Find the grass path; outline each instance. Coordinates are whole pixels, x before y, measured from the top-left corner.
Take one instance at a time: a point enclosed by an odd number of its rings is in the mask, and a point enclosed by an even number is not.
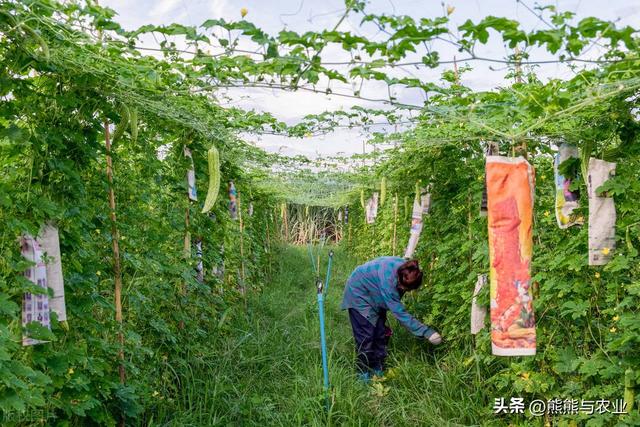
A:
[[[264,292],[250,295],[247,313],[232,313],[211,341],[211,353],[192,357],[189,366],[174,367],[176,380],[181,382],[182,395],[174,397],[172,405],[160,405],[151,425],[207,426],[212,425],[252,426],[339,425],[357,426],[478,425],[477,418],[490,404],[474,407],[487,398],[479,387],[474,387],[474,371],[463,367],[462,357],[431,348],[426,342],[415,339],[393,322],[394,333],[388,363],[397,375],[377,385],[367,386],[358,382],[355,376],[353,346],[348,316],[339,309],[344,284],[355,263],[341,252],[336,254],[330,287],[325,303],[331,386],[331,408],[328,414],[324,411],[317,307],[313,276],[306,248],[285,248],[279,258],[274,281],[265,285]],[[326,263],[326,248],[323,257]]]

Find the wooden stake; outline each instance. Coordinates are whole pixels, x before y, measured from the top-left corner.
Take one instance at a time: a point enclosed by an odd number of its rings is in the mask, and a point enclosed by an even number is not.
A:
[[[122,278],[119,249],[119,233],[116,220],[116,205],[113,178],[113,165],[111,153],[111,143],[108,119],[104,119],[104,125],[106,154],[108,191],[111,226],[112,247],[113,255],[114,285],[115,317],[119,327],[118,336],[119,347],[118,356],[120,361],[119,368],[119,373],[120,383],[124,384],[126,379],[124,363],[124,337],[122,329],[123,321],[121,296],[122,292]]]

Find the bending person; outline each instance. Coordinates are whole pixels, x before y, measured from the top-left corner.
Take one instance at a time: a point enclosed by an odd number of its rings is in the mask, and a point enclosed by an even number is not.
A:
[[[425,338],[431,343],[437,345],[443,340],[437,331],[423,324],[408,313],[400,300],[405,293],[420,288],[423,275],[416,260],[406,261],[399,257],[379,257],[357,267],[352,273],[347,281],[341,308],[344,310],[348,309],[356,346],[357,358],[357,367],[362,379],[367,381],[372,373],[379,376],[384,375],[384,362],[387,355],[386,347],[392,332],[386,324],[386,314],[388,309],[396,317],[401,324],[417,337]]]

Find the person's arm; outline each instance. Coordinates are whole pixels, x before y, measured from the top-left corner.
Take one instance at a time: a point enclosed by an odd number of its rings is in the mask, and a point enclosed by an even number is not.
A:
[[[410,314],[408,312],[402,303],[395,298],[392,297],[385,301],[388,308],[400,323],[414,335],[419,337],[423,337],[429,339],[433,334],[437,334],[437,332],[428,326],[423,324]]]

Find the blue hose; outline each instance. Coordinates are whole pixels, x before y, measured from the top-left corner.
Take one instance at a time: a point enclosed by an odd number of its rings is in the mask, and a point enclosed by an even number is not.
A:
[[[325,405],[327,412],[329,409],[329,380],[328,367],[327,354],[325,330],[324,311],[323,285],[321,280],[318,280],[317,285],[318,290],[317,295],[318,307],[319,311],[320,331],[321,342],[322,360],[323,373],[325,397]]]

